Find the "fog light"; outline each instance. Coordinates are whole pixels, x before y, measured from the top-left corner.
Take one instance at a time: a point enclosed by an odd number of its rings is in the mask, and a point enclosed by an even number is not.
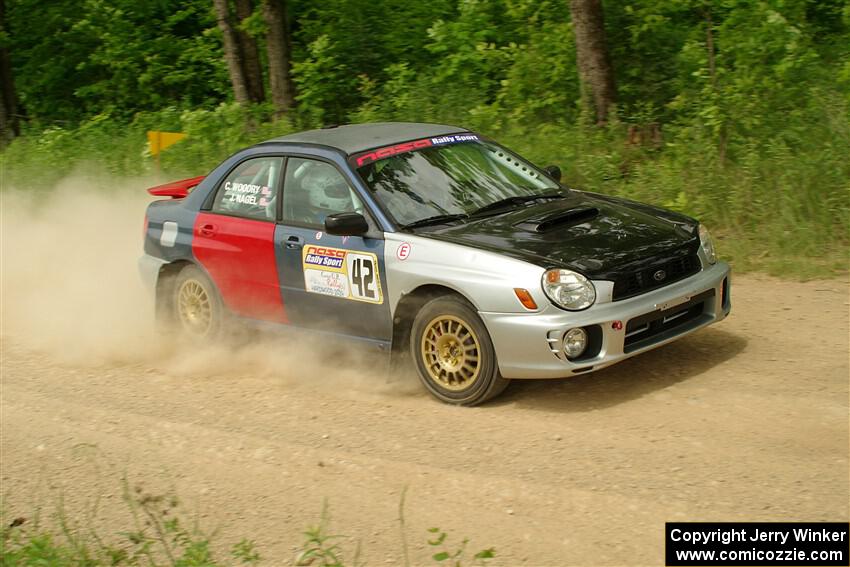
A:
[[[581,355],[585,350],[587,346],[587,334],[583,328],[576,328],[570,330],[565,333],[563,343],[564,352],[568,358],[572,359]]]

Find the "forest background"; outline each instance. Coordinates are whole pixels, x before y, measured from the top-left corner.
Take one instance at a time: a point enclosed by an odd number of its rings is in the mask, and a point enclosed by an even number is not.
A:
[[[151,174],[155,166],[144,137],[147,130],[182,131],[189,136],[161,154],[162,181],[206,173],[226,156],[246,145],[293,131],[333,124],[386,120],[423,121],[458,124],[491,136],[540,165],[558,164],[569,186],[646,201],[697,216],[713,230],[722,255],[732,260],[736,270],[760,270],[796,278],[846,274],[850,233],[850,3],[845,0],[434,0],[423,1],[347,0],[0,0],[0,145],[1,185],[43,192],[73,172],[100,172],[119,177]]]

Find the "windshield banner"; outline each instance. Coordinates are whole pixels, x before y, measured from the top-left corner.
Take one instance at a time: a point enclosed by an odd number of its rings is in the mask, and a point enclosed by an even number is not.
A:
[[[479,136],[469,133],[454,134],[416,140],[383,147],[355,154],[351,157],[351,161],[358,167],[388,157],[403,153],[415,151],[424,148],[464,142],[479,141]]]

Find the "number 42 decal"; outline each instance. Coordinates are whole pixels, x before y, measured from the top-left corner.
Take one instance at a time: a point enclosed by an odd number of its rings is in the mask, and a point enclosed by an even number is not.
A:
[[[353,299],[376,303],[382,303],[382,295],[376,255],[370,254],[363,254],[349,251],[346,255],[347,270],[351,286],[350,292]]]

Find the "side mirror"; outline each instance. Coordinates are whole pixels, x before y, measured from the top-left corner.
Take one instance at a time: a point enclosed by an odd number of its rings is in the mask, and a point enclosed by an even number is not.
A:
[[[551,178],[557,182],[560,182],[562,174],[559,166],[555,165],[551,165],[544,168],[544,172]]]
[[[326,234],[341,236],[359,236],[364,234],[369,231],[369,226],[366,220],[362,214],[354,212],[344,212],[326,216],[324,224]]]

